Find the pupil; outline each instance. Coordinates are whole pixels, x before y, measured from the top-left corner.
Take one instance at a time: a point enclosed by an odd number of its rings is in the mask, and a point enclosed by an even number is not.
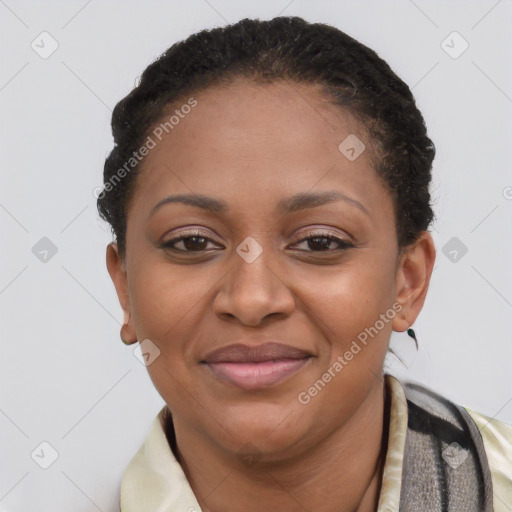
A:
[[[183,240],[184,244],[187,250],[193,249],[197,249],[197,240],[202,241],[201,247],[198,249],[203,249],[203,245],[205,244],[205,239],[204,237],[196,236],[191,236],[193,237],[188,237]]]
[[[309,245],[311,249],[316,250],[325,250],[329,249],[330,241],[330,239],[326,237],[315,237],[310,239],[310,241]],[[313,244],[313,246],[320,240],[325,241],[325,243],[319,243],[319,248],[312,247]]]

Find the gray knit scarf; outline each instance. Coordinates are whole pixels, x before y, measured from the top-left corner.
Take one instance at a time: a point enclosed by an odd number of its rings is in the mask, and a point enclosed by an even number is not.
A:
[[[493,512],[491,475],[481,435],[477,426],[468,413],[460,406],[453,403],[429,389],[414,383],[405,383],[403,387],[406,395],[408,410],[408,424],[405,448],[400,501],[400,512]]]

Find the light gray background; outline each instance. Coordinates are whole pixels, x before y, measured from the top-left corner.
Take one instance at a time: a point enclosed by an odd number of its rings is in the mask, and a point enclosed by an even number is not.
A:
[[[397,375],[423,382],[456,402],[512,424],[512,347],[510,329],[512,306],[512,187],[511,150],[512,132],[511,1],[276,1],[229,2],[225,0],[155,1],[29,1],[0,0],[0,39],[1,170],[0,197],[1,248],[0,301],[1,320],[0,401],[0,511],[116,511],[121,474],[142,441],[163,402],[150,381],[146,369],[119,338],[122,313],[105,265],[105,248],[110,239],[109,228],[98,218],[93,190],[101,184],[104,159],[112,147],[110,120],[113,105],[131,90],[143,69],[171,44],[200,29],[237,21],[244,17],[272,18],[280,13],[333,24],[377,51],[412,88],[437,149],[433,190],[437,220],[432,229],[439,253],[426,304],[415,326],[421,347],[417,354],[406,334],[393,334],[392,344],[410,368],[390,359],[389,365]],[[440,43],[455,30],[469,43],[469,48],[456,59],[447,54]],[[60,47],[44,60],[30,46],[43,30],[49,32]],[[43,237],[48,237],[59,251],[44,264],[31,249]],[[454,263],[441,250],[454,236],[466,245],[469,251]],[[35,449],[41,461],[51,453],[41,442],[48,442],[60,455],[48,469],[42,469],[30,456]],[[457,50],[461,41],[447,42]]]

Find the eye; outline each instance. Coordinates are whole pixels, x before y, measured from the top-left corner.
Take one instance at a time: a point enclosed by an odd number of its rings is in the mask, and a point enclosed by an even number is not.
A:
[[[305,250],[305,252],[331,252],[339,250],[342,250],[354,247],[354,246],[351,242],[342,239],[327,232],[308,232],[305,237],[298,241],[294,245],[306,242],[308,247],[312,250]],[[338,248],[329,248],[333,243],[337,244]]]
[[[207,247],[208,242],[217,242],[202,234],[198,229],[190,232],[180,234],[180,236],[172,238],[161,243],[160,247],[164,249],[179,252],[189,253],[194,252],[201,252],[209,249]],[[181,243],[181,248],[176,246]]]
[[[180,236],[174,237],[161,243],[160,247],[167,250],[184,253],[198,253],[211,250],[208,246],[208,243],[220,244],[220,242],[206,236],[198,230],[194,230],[186,233],[181,233]],[[305,236],[292,245],[302,244],[306,243],[309,249],[298,249],[304,252],[330,252],[339,251],[354,247],[353,243],[333,235],[328,232],[307,232]],[[332,247],[333,242],[337,247]]]

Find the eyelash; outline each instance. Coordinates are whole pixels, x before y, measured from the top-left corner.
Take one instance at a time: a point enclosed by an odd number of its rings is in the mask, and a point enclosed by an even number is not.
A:
[[[330,240],[328,242],[335,242],[339,244],[338,249],[316,250],[307,250],[303,252],[320,253],[331,253],[335,251],[340,251],[355,247],[352,243],[335,236],[334,236],[327,232],[318,232],[313,231],[305,233],[306,236],[298,240],[291,245],[293,245],[317,238]],[[178,237],[173,238],[162,243],[160,247],[167,250],[184,253],[199,253],[205,251],[205,249],[196,251],[185,250],[181,249],[176,249],[173,245],[183,240],[191,238],[201,238],[207,241],[217,242],[214,240],[205,236],[199,231],[195,231],[193,232],[185,233]]]

